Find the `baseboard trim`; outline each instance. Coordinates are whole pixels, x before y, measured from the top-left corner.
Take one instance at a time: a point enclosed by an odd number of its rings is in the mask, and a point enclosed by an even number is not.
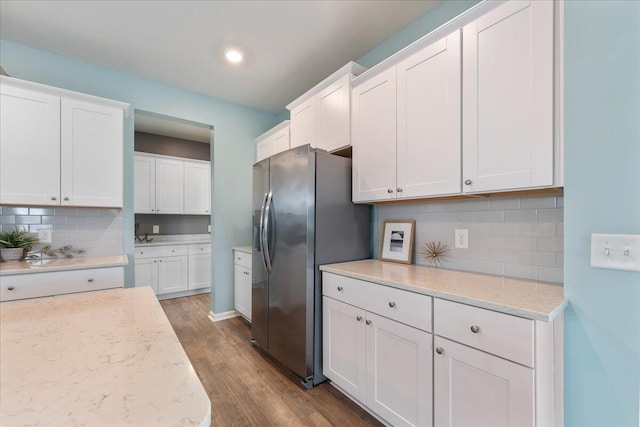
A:
[[[216,322],[228,319],[239,316],[241,315],[235,310],[219,313],[217,314],[212,311],[210,311],[208,317],[212,322]]]

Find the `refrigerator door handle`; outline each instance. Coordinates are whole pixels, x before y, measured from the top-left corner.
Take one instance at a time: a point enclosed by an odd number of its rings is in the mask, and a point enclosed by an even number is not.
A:
[[[264,212],[265,212],[264,218],[263,233],[263,253],[266,264],[267,270],[270,274],[272,269],[270,252],[269,251],[268,233],[269,221],[271,205],[273,193],[269,191],[266,201]]]
[[[262,257],[263,264],[266,270],[269,271],[271,270],[267,267],[267,262],[265,256],[265,246],[266,246],[264,238],[265,234],[264,232],[265,208],[266,206],[268,193],[264,193],[261,209],[259,227],[259,240],[260,250]]]

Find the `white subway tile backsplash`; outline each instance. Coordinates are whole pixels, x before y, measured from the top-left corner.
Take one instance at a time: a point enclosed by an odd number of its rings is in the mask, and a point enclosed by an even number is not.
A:
[[[424,202],[400,205],[376,205],[378,222],[374,226],[380,229],[384,220],[403,219],[416,219],[415,254],[415,263],[424,264],[419,254],[419,248],[426,242],[435,240],[447,244],[450,251],[442,267],[538,280],[562,282],[563,246],[563,196],[501,197],[482,199]],[[469,232],[469,249],[455,249],[454,244],[454,232],[455,228],[467,228]],[[374,253],[378,252],[378,242],[374,242]]]
[[[54,208],[29,208],[29,215],[54,215]]]
[[[2,215],[4,216],[9,215],[28,215],[29,213],[28,208],[14,207],[5,207],[7,206],[3,207]]]
[[[15,216],[15,220],[16,224],[40,224],[41,222],[41,217],[39,216]]]
[[[42,224],[66,224],[66,217],[64,216],[42,216]]]

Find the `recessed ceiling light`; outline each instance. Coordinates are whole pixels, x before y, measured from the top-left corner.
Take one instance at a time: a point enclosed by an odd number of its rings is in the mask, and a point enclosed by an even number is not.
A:
[[[232,63],[237,63],[241,62],[243,58],[243,54],[239,50],[233,49],[229,49],[225,52],[225,56],[228,61]]]

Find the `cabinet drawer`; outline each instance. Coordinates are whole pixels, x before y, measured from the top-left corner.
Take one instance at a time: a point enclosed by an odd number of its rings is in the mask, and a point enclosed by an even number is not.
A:
[[[434,333],[439,335],[530,367],[534,367],[534,322],[531,320],[436,298],[434,302]]]
[[[188,253],[189,255],[202,254],[210,254],[211,252],[211,244],[192,244],[188,245]]]
[[[64,271],[45,273],[37,273],[7,276],[1,278],[0,301],[6,301],[55,295],[88,291],[120,287],[124,287],[124,273],[122,267],[105,268]]]
[[[251,269],[252,267],[252,255],[244,252],[239,251],[235,250],[237,251],[234,251],[234,263],[241,266]]]
[[[188,249],[187,245],[170,245],[168,246],[160,246],[138,247],[135,248],[135,258],[151,258],[173,256],[186,256],[188,253]]]
[[[364,309],[371,312],[406,324],[428,332],[431,332],[431,307],[432,297],[391,287],[329,273],[323,273],[323,294],[335,299]]]

